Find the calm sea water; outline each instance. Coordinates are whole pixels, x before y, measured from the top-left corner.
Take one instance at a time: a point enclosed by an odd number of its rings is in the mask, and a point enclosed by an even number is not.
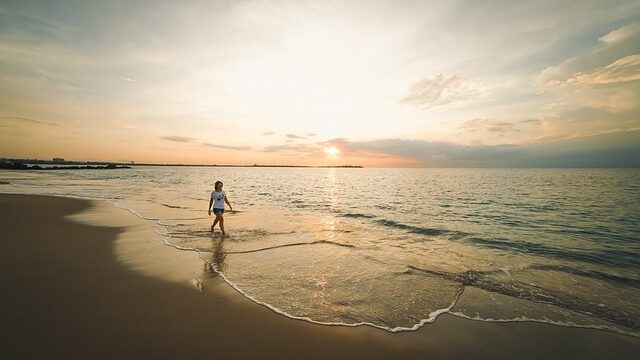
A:
[[[444,313],[485,321],[541,321],[563,325],[593,327],[640,336],[640,169],[336,169],[169,167],[136,167],[119,170],[0,172],[0,180],[11,183],[0,188],[2,192],[32,193],[105,199],[157,224],[157,236],[168,244],[187,251],[197,250],[205,262],[245,295],[285,315],[321,323],[357,325],[368,324],[394,331],[416,328]],[[224,215],[230,237],[223,239],[208,230],[212,219],[205,213],[214,180],[224,181],[224,189],[237,212]]]

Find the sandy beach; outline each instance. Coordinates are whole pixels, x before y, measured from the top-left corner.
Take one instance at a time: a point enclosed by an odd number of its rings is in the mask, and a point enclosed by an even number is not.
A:
[[[241,296],[213,272],[204,270],[201,260],[194,254],[186,254],[157,243],[145,243],[145,261],[151,263],[175,256],[181,263],[168,265],[177,268],[200,269],[204,288],[200,290],[187,281],[154,276],[133,269],[123,259],[142,256],[135,247],[115,249],[116,240],[128,236],[143,237],[129,226],[115,226],[117,217],[122,216],[122,210],[101,202],[55,197],[19,195],[0,195],[0,220],[2,228],[1,276],[4,292],[1,299],[2,335],[1,357],[6,359],[29,358],[255,358],[259,357],[298,358],[414,358],[418,359],[493,358],[582,358],[631,359],[640,349],[640,339],[597,330],[568,328],[536,323],[491,323],[472,321],[446,315],[414,332],[392,333],[367,327],[324,326],[287,318]],[[100,207],[114,213],[110,227],[82,224],[76,217]]]

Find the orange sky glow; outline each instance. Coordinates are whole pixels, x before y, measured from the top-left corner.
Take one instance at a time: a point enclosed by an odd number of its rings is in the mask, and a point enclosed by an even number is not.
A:
[[[559,7],[552,3],[541,4],[421,1],[210,1],[111,3],[2,3],[0,12],[0,157],[110,161],[148,163],[223,164],[355,165],[385,167],[640,166],[640,3],[624,1],[577,3]]]

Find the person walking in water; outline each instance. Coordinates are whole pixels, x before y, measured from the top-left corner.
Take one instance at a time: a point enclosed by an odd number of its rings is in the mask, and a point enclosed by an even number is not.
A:
[[[220,181],[216,181],[214,190],[211,194],[211,198],[209,204],[208,211],[208,215],[211,216],[212,208],[213,204],[213,212],[216,217],[211,227],[211,231],[213,234],[215,225],[219,223],[221,231],[223,236],[227,236],[224,227],[224,220],[223,216],[225,209],[224,203],[228,204],[231,212],[233,211],[232,207],[225,193],[222,189],[224,184]]]

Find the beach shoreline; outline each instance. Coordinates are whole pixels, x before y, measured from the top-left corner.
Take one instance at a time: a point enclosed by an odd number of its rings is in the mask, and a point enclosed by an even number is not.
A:
[[[392,333],[364,326],[360,327],[325,326],[284,317],[242,296],[225,283],[215,272],[207,271],[198,257],[158,244],[148,244],[128,226],[96,226],[77,221],[73,218],[105,204],[95,201],[45,196],[0,194],[0,222],[3,234],[0,276],[6,287],[2,303],[3,358],[192,358],[199,357],[248,358],[270,356],[285,358],[527,358],[632,358],[640,349],[640,339],[598,330],[569,328],[538,323],[489,323],[462,319],[444,314],[434,323],[412,332]],[[163,279],[163,271],[153,276],[126,264],[127,256],[153,262],[159,259],[166,268],[183,267],[187,275],[171,280]],[[188,282],[188,278],[199,265],[203,288],[199,289]],[[135,247],[116,247],[127,237],[142,241]],[[180,264],[169,263],[174,256],[182,259]]]

